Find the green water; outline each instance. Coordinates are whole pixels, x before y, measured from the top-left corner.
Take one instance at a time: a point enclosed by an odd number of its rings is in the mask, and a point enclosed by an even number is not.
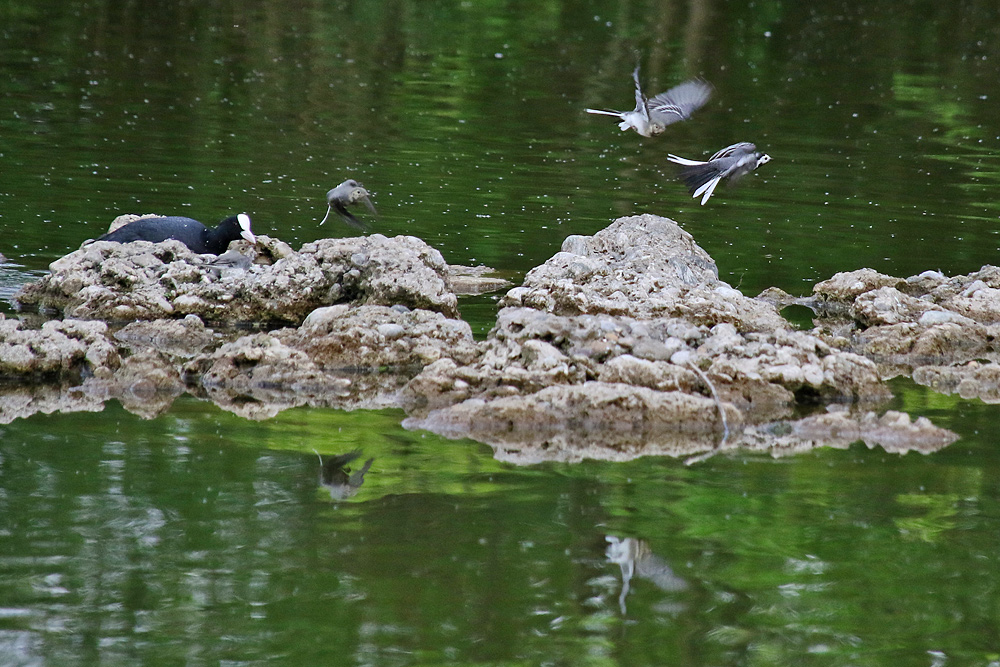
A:
[[[0,3],[0,254],[0,300],[123,212],[178,213],[212,221],[245,209],[258,232],[299,244],[354,231],[331,222],[319,228],[325,190],[351,176],[365,184],[379,209],[375,232],[419,235],[455,263],[487,263],[516,278],[553,254],[568,234],[592,234],[620,215],[649,211],[677,219],[718,262],[721,276],[751,296],[772,284],[799,295],[833,273],[866,266],[901,276],[932,269],[964,274],[998,261],[1000,201],[1000,7],[986,2],[448,2]],[[860,444],[781,458],[733,454],[690,465],[668,459],[519,468],[494,460],[489,446],[402,430],[402,413],[295,409],[251,423],[189,396],[146,421],[110,402],[99,413],[37,414],[0,426],[0,665],[182,664],[493,665],[1000,665],[1000,432],[997,407],[935,394],[900,380],[892,406],[956,431],[961,440],[936,454],[895,456]],[[691,120],[647,141],[581,109],[632,106],[629,76],[638,52],[652,94],[697,74],[716,85],[715,98]],[[754,141],[775,159],[735,189],[722,189],[702,208],[674,179],[666,152],[697,158],[739,140]],[[356,450],[375,460],[356,496],[337,501],[320,485],[318,457]],[[607,557],[608,537],[641,539],[643,555],[622,599],[623,570]],[[495,312],[491,298],[461,304],[477,332],[488,330]]]

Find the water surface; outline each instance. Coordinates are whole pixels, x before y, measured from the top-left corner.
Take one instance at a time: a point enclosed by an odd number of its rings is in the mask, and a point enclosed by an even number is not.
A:
[[[670,2],[362,2],[5,3],[0,9],[0,222],[0,294],[6,314],[15,287],[128,211],[185,214],[210,222],[247,210],[257,230],[293,244],[355,232],[331,221],[319,228],[325,191],[348,176],[364,182],[379,209],[375,232],[419,235],[454,263],[489,264],[516,278],[553,254],[568,234],[592,234],[620,215],[648,212],[675,218],[718,261],[721,276],[750,296],[772,285],[800,295],[833,273],[867,267],[903,277],[929,269],[966,274],[997,260],[999,204],[1000,8],[981,2]],[[0,664],[115,664],[994,665],[1000,662],[997,409],[897,382],[894,407],[960,433],[959,443],[932,455],[821,449],[785,459],[728,454],[690,466],[668,459],[519,468],[494,460],[489,447],[402,430],[400,413],[298,409],[251,423],[191,397],[181,399],[165,414],[147,421],[110,402],[99,412],[36,414],[0,427]],[[713,82],[716,96],[691,122],[674,125],[657,141],[619,132],[613,120],[583,114],[583,107],[631,107],[631,71],[638,57],[651,94],[694,75]],[[775,160],[701,207],[675,180],[666,152],[697,158],[741,139],[755,142]],[[320,485],[318,457],[356,450],[375,460],[355,496],[339,501]],[[481,334],[493,323],[493,299],[464,301],[463,312]],[[607,551],[617,543],[637,559],[631,566]]]

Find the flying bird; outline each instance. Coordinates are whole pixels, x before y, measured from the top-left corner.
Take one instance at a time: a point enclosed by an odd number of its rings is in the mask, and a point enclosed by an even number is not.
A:
[[[360,229],[365,229],[365,224],[351,213],[346,206],[363,203],[370,212],[377,215],[377,212],[369,197],[369,192],[354,179],[349,179],[327,192],[328,211],[319,225],[324,224],[332,209],[336,211],[347,224]]]
[[[609,110],[585,109],[587,113],[613,116],[621,119],[619,126],[622,131],[633,129],[642,136],[647,137],[659,136],[667,126],[675,122],[688,119],[693,112],[705,104],[711,95],[712,89],[711,85],[700,79],[688,80],[648,100],[642,91],[639,76],[639,65],[633,71],[636,105],[634,110],[629,112]]]
[[[702,197],[701,206],[706,203],[719,183],[726,178],[731,184],[771,160],[770,156],[756,150],[754,143],[740,142],[721,149],[706,161],[699,161],[683,158],[668,153],[668,160],[685,167],[680,175],[695,198]]]

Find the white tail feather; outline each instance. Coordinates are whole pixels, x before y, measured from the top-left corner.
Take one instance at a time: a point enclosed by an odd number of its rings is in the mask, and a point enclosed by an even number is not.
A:
[[[607,115],[617,117],[621,117],[623,112],[619,112],[607,110],[602,110],[587,108],[585,111],[592,114]]]
[[[687,159],[672,154],[668,154],[668,161],[669,161],[685,166],[695,166],[699,165],[706,164],[706,162]]]
[[[714,190],[721,180],[721,177],[716,177],[697,191],[693,196],[696,197],[704,191],[704,195],[701,201],[701,205],[705,205],[705,204],[714,192]]]

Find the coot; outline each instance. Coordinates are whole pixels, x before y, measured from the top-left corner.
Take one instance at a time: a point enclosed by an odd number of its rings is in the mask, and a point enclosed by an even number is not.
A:
[[[183,243],[193,252],[200,254],[219,254],[225,252],[231,241],[242,238],[256,244],[256,239],[251,230],[251,219],[245,212],[222,220],[215,229],[208,229],[201,223],[191,218],[176,216],[145,218],[132,222],[98,238],[97,240],[124,243],[139,241],[161,242],[170,239],[178,240]]]

